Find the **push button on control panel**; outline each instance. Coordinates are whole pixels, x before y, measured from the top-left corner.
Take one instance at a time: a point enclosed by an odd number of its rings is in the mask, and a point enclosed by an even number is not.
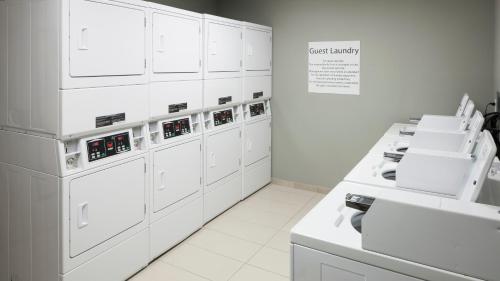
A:
[[[130,151],[131,150],[129,134],[127,133],[120,134],[109,136],[102,138],[87,141],[88,161],[91,162],[109,157],[118,154]]]
[[[213,114],[214,125],[217,126],[223,125],[226,124],[231,123],[235,120],[233,118],[233,114],[232,110],[228,109],[230,110],[226,110],[215,112]]]

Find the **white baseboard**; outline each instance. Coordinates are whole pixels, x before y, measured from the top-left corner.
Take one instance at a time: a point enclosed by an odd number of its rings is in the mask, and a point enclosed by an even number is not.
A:
[[[272,178],[272,183],[278,185],[304,190],[321,193],[324,194],[328,194],[332,189],[327,187],[318,185],[314,185],[303,183],[290,181],[276,178]]]

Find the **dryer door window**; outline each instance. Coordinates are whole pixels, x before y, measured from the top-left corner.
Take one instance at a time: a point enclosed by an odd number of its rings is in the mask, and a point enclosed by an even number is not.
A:
[[[70,195],[70,256],[74,257],[96,246],[138,224],[145,219],[145,175],[144,170],[145,160],[142,158],[74,179],[70,183],[69,189]]]
[[[196,73],[200,72],[201,64],[200,65],[201,43],[200,22],[194,19],[185,18],[154,13],[153,16],[153,71],[156,73]]]
[[[155,153],[154,158],[154,212],[157,212],[185,198],[201,189],[201,152],[200,150],[201,140],[196,140],[190,142],[175,146]]]
[[[252,29],[247,29],[246,34],[245,54],[246,58],[245,70],[250,71],[266,71],[271,69],[272,44],[271,39],[271,33],[264,31]]]
[[[209,185],[217,181],[238,171],[240,166],[241,156],[241,148],[240,129],[236,128],[230,130],[221,132],[213,135],[208,136],[206,143],[207,185]]]
[[[70,76],[75,77],[89,77],[108,76],[143,75],[145,71],[145,12],[132,6],[126,5],[119,5],[115,2],[104,0],[71,0],[70,5]]]
[[[245,166],[250,165],[270,155],[271,139],[271,133],[270,120],[264,120],[246,125],[245,134],[246,136],[244,145],[245,149]]]

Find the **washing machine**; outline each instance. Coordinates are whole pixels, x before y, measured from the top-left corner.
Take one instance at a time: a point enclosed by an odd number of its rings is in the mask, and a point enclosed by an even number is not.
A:
[[[243,105],[244,118],[243,133],[243,179],[242,200],[266,185],[271,182],[271,157],[272,147],[271,143],[272,119],[270,100],[261,101]]]
[[[6,83],[0,89],[2,105],[0,109],[0,126],[7,129],[60,139],[71,139],[141,125],[148,117],[149,43],[146,39],[150,25],[147,9],[147,2],[135,0],[49,0],[43,1],[9,0],[0,2],[4,17],[5,24],[0,25],[0,58],[6,59],[0,65],[0,80]]]
[[[59,140],[0,129],[0,188],[3,211],[1,221],[1,280],[51,281],[56,280],[124,280],[148,264],[149,260],[148,245],[149,237],[148,220],[149,198],[149,159],[145,125],[75,139]]]
[[[242,172],[242,110],[241,105],[233,105],[235,106],[223,107],[209,111],[204,113],[204,193],[204,222],[209,221],[241,200]]]

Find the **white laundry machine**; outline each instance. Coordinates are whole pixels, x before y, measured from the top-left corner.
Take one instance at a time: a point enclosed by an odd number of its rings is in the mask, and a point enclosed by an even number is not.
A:
[[[243,179],[242,200],[266,185],[271,182],[271,148],[272,116],[271,111],[270,100],[263,100],[261,101],[243,105],[244,118],[243,131]]]
[[[9,0],[0,2],[4,24],[0,24],[0,57],[4,61],[0,65],[1,86],[0,126],[7,129],[63,139],[70,139],[139,125],[148,119],[148,92],[149,44],[146,39],[149,26],[148,21],[147,2],[135,0],[48,0],[44,1],[22,0]]]
[[[241,105],[236,105],[212,110],[204,113],[204,202],[204,221],[207,222],[226,210],[241,200],[242,174],[242,110]]]
[[[1,221],[1,280],[51,281],[56,280],[74,281],[93,280],[124,280],[148,264],[149,258],[148,248],[149,234],[148,224],[149,192],[148,149],[146,139],[146,126],[141,126],[65,141],[4,130],[0,130],[0,198],[4,201]]]
[[[151,261],[186,238],[200,228],[203,224],[202,147],[202,127],[201,112],[190,115],[173,117],[169,119],[156,121],[149,124],[151,139],[150,159],[152,168],[151,179],[150,238]]]

